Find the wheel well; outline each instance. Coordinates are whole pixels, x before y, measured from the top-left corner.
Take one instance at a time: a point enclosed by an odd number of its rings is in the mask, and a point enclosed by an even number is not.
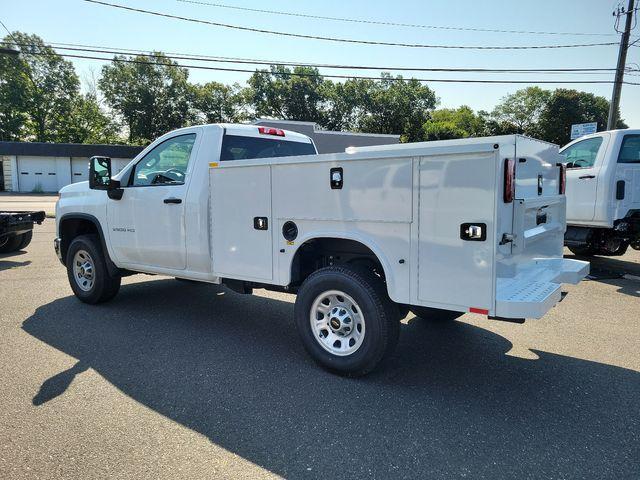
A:
[[[354,240],[339,238],[315,238],[307,241],[299,247],[294,256],[291,266],[291,277],[290,282],[292,286],[298,286],[312,273],[318,269],[333,265],[355,264],[371,270],[384,279],[384,270],[380,261],[374,252],[368,247],[362,243]]]
[[[100,235],[98,228],[93,221],[85,218],[70,218],[61,220],[59,228],[59,232],[61,240],[61,253],[63,262],[65,262],[68,249],[71,243],[77,236],[89,234],[93,234]]]

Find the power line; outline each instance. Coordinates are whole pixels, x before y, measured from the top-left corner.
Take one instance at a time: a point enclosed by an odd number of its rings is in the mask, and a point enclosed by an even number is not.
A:
[[[614,82],[607,80],[579,80],[575,81],[555,80],[542,80],[538,81],[528,80],[487,80],[465,79],[437,79],[415,78],[401,78],[378,76],[367,76],[301,73],[287,72],[277,72],[221,67],[216,67],[200,65],[179,65],[175,65],[184,68],[231,72],[272,75],[277,76],[318,77],[342,79],[380,80],[405,82],[410,81],[441,83],[462,83],[485,84],[610,84]],[[152,65],[167,66],[167,63],[159,62],[151,62],[134,59],[97,57],[95,56],[72,54],[56,54],[66,58],[86,59],[110,62]],[[53,54],[46,52],[32,52],[31,55],[40,55],[47,56]],[[628,82],[623,83],[633,85],[640,85],[640,83]]]
[[[447,45],[408,43],[385,42],[381,41],[351,39],[291,33],[222,23],[142,9],[95,0],[81,0],[85,2],[102,5],[114,8],[166,18],[238,30],[289,37],[355,44],[417,48],[446,49],[500,50],[552,49],[592,47],[617,45],[617,42],[609,42],[555,45],[504,46],[481,46]]]
[[[212,56],[170,52],[160,53],[150,50],[123,48],[103,46],[49,42],[52,47],[60,50],[77,51],[93,53],[104,53],[117,55],[126,54],[144,55],[158,58],[165,57],[177,60],[190,60],[206,62],[282,66],[291,67],[298,66],[320,68],[360,70],[401,71],[446,72],[479,73],[531,73],[554,74],[606,74],[615,71],[615,68],[557,68],[535,69],[510,68],[500,69],[478,68],[424,67],[404,67],[382,66],[352,65],[285,61]],[[19,46],[37,46],[34,44],[20,43]]]
[[[432,25],[405,23],[341,17],[337,17],[307,14],[292,12],[244,7],[233,5],[192,0],[175,0],[178,2],[213,7],[268,14],[304,18],[344,22],[365,24],[385,26],[392,26],[427,29],[434,29],[458,31],[467,31],[497,33],[522,34],[549,35],[601,36],[616,36],[615,33],[564,32],[538,31],[491,29],[464,27],[457,27],[437,25]]]

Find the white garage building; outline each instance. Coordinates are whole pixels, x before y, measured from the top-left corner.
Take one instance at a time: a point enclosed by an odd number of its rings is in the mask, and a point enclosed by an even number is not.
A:
[[[0,190],[19,192],[57,192],[63,187],[69,184],[88,180],[88,158],[97,155],[112,157],[115,172],[119,171],[144,148],[120,145],[65,144],[47,143],[13,142],[0,142]]]

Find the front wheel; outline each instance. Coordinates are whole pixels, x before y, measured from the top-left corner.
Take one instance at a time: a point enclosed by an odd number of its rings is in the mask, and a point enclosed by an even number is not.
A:
[[[93,235],[83,235],[74,239],[68,249],[66,256],[67,272],[70,285],[74,293],[81,301],[91,304],[95,304],[107,301],[113,298],[118,292],[121,282],[121,276],[113,277],[109,274],[102,249],[97,236]]]
[[[388,297],[385,286],[381,278],[366,270],[347,266],[334,266],[318,270],[306,279],[298,292],[295,305],[295,322],[304,346],[313,359],[322,366],[334,372],[349,376],[360,376],[370,372],[385,358],[391,354],[397,342],[399,334],[399,314],[395,305]]]

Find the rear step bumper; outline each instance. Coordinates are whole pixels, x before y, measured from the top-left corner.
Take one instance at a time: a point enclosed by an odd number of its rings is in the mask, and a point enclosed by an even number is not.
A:
[[[578,284],[589,272],[589,262],[558,258],[556,259],[538,259],[533,261],[523,269],[516,277],[508,278],[498,278],[496,296],[496,316],[507,318],[540,318],[562,299],[561,288],[562,283]]]

